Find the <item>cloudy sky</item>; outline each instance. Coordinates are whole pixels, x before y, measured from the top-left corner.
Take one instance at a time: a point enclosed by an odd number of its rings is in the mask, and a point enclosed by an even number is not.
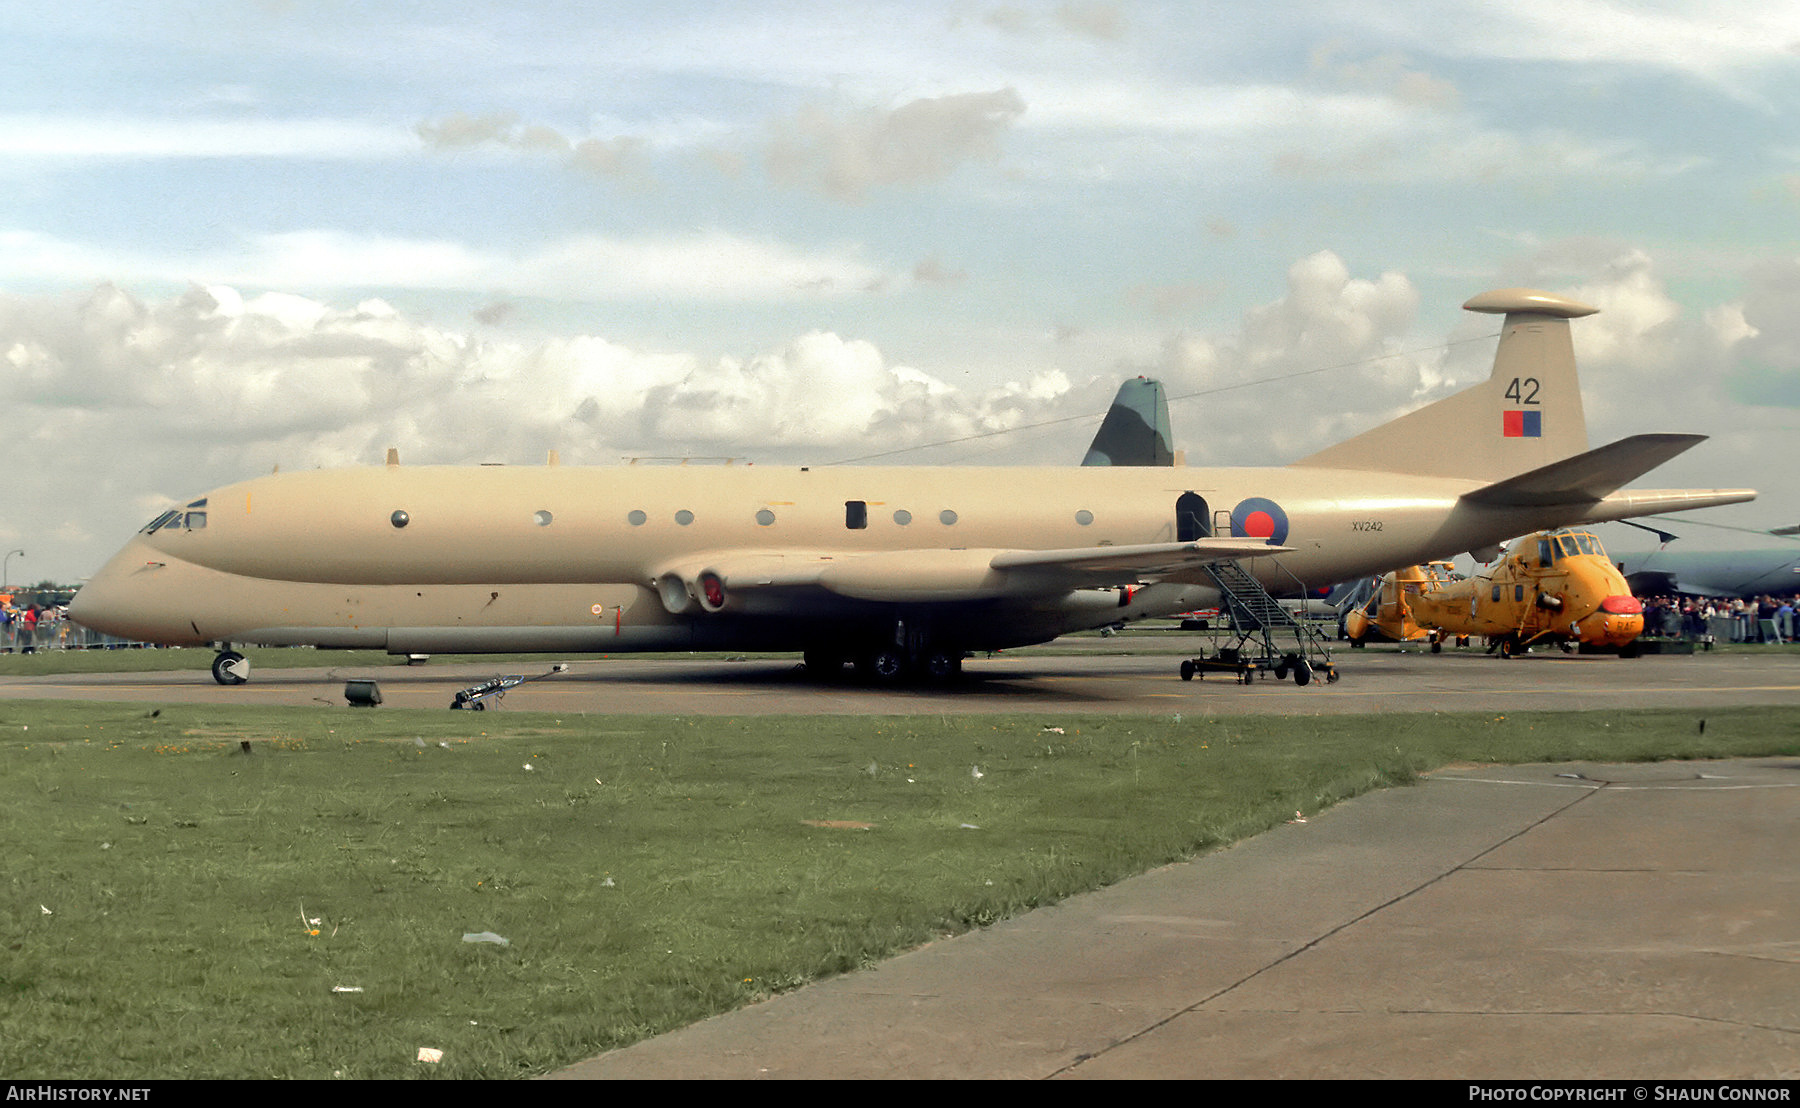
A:
[[[761,462],[1075,463],[1123,375],[1162,376],[1190,465],[1280,464],[1487,374],[1497,322],[1458,307],[1490,287],[1542,286],[1604,309],[1574,325],[1593,442],[1665,429],[1716,436],[1641,485],[1760,487],[1763,500],[1701,518],[1756,529],[1800,521],[1800,6],[1682,2],[1422,0],[1264,5],[1183,2],[539,3],[380,4],[330,0],[193,0],[182,3],[5,4],[9,72],[0,85],[0,397],[6,412],[1,536],[13,580],[80,580],[167,502],[270,469],[377,463],[391,444],[406,462],[615,463],[628,456],[731,456]]]

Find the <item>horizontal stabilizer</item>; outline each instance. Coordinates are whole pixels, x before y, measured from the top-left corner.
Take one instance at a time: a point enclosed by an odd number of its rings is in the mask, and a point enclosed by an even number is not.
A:
[[[1531,508],[1599,501],[1631,481],[1706,439],[1703,435],[1660,433],[1633,436],[1529,471],[1464,494],[1462,500],[1487,507]]]
[[[1668,489],[1664,490],[1623,490],[1609,494],[1588,511],[1578,523],[1592,523],[1616,521],[1668,512],[1694,510],[1750,501],[1756,498],[1756,491],[1751,489]]]

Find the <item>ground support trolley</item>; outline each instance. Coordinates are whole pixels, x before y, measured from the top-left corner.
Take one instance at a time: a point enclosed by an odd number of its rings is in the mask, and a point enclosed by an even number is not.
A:
[[[1292,614],[1252,576],[1233,561],[1221,561],[1205,567],[1220,589],[1223,613],[1237,639],[1236,645],[1217,649],[1210,658],[1204,654],[1181,662],[1180,677],[1186,681],[1209,672],[1232,673],[1241,684],[1249,685],[1259,673],[1272,673],[1279,680],[1292,675],[1297,685],[1304,686],[1319,678],[1334,683],[1339,677],[1322,632]],[[1276,645],[1276,636],[1292,632],[1296,648],[1285,652]]]

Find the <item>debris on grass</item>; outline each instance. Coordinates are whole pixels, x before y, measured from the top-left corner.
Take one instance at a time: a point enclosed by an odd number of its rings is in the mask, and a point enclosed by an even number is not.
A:
[[[801,820],[804,825],[829,829],[871,830],[873,826],[871,823],[847,820]]]
[[[424,1063],[436,1063],[441,1062],[444,1053],[442,1049],[426,1047],[420,1047],[417,1052],[416,1061]]]
[[[337,985],[332,988],[332,993],[360,993],[364,992],[364,988],[360,986],[351,986]]]
[[[462,937],[463,943],[488,943],[503,946],[510,946],[509,940],[491,931],[484,931],[479,933],[465,933]]]

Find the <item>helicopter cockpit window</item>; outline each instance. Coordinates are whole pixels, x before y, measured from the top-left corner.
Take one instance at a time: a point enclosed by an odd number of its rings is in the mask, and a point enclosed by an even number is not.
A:
[[[1554,563],[1556,558],[1557,546],[1553,538],[1546,537],[1539,540],[1539,563],[1546,567]]]

